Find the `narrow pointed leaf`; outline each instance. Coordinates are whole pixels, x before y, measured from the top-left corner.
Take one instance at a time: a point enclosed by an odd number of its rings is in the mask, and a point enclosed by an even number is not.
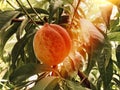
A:
[[[29,63],[30,64],[23,65],[14,71],[13,70],[13,74],[12,72],[9,78],[12,83],[17,84],[18,84],[24,81],[31,76],[35,74],[36,74],[47,71],[51,71],[52,69],[48,66],[43,64]]]
[[[106,69],[106,76],[107,76],[106,80],[107,78],[106,82],[107,80],[106,84],[108,87],[107,88],[111,87],[109,86],[111,82],[113,75],[113,63],[111,58],[110,57],[109,63]]]
[[[116,49],[116,55],[117,61],[117,65],[119,68],[120,70],[120,45],[118,45]]]
[[[51,82],[46,86],[45,90],[59,90],[60,88],[58,83],[60,79],[58,78],[55,79],[51,81],[53,82]]]
[[[101,80],[102,78],[104,88],[107,90],[110,90],[108,89],[112,78],[113,72],[113,64],[111,58],[111,47],[108,41],[106,40],[104,47],[102,50],[102,51],[99,56],[101,57],[97,60],[98,67],[100,74]]]
[[[54,90],[54,88],[55,87],[59,80],[59,78],[51,76],[52,77],[47,77],[40,80],[31,90]],[[53,88],[52,86],[51,88],[50,83],[53,87],[54,86]],[[49,87],[48,88],[48,86],[49,86]]]
[[[87,90],[87,89],[82,87],[79,83],[71,82],[73,81],[66,80],[67,88],[68,86],[69,90]]]
[[[108,34],[108,38],[112,41],[120,41],[120,32],[113,32]]]
[[[4,32],[1,32],[0,35],[1,40],[0,41],[0,52],[1,50],[0,55],[2,55],[4,48],[4,47],[6,43],[10,38],[16,31],[18,27],[20,24],[21,23],[15,23],[9,26],[11,28],[7,28],[9,29]]]
[[[26,33],[23,38],[20,39],[14,46],[12,50],[12,65],[14,69],[15,67],[16,62],[18,58],[18,57],[24,48],[28,41],[30,37],[34,35],[34,32],[30,33]]]
[[[17,28],[16,36],[19,40],[20,39],[23,33],[24,29],[28,23],[29,21],[30,20],[26,17],[22,22],[20,26]]]
[[[111,20],[110,25],[110,29],[111,31],[109,32],[116,32],[120,31],[119,20],[120,22],[119,18],[119,16],[117,19],[113,20]]]
[[[0,31],[3,30],[5,30],[10,24],[12,20],[13,19],[19,15],[19,12],[17,11],[3,11],[5,12],[0,12]]]

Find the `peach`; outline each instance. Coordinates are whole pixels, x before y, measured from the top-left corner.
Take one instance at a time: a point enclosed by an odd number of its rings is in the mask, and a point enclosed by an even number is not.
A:
[[[65,57],[67,57],[70,51],[71,47],[71,39],[69,35],[66,30],[62,27],[56,24],[51,24],[45,23],[47,24],[44,24],[42,28],[37,31],[34,37],[33,44],[33,46],[35,54],[39,61],[41,61],[45,64],[50,65],[48,66],[53,66],[58,64],[62,62],[63,61]]]

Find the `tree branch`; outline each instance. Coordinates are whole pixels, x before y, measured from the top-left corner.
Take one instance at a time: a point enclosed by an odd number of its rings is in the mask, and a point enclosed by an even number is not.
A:
[[[89,81],[85,74],[83,73],[79,70],[78,71],[78,75],[81,79],[82,80],[81,84],[82,84],[86,87],[91,89],[91,86]]]
[[[35,22],[36,24],[43,25],[45,23],[41,21],[35,21],[33,22],[32,20],[28,23],[34,23]],[[16,19],[16,18],[11,21],[13,22],[21,22],[25,19]]]

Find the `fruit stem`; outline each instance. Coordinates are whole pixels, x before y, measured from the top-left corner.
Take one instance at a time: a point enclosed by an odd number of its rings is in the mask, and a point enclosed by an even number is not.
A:
[[[58,66],[56,65],[52,66],[53,69],[52,70],[52,75],[50,76],[59,76],[61,79],[62,77],[59,72],[58,70]]]

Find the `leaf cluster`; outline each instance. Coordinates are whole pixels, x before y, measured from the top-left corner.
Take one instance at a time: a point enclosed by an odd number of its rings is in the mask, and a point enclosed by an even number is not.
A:
[[[0,89],[18,90],[22,89],[27,90],[27,89],[34,90],[90,90],[88,89],[97,90],[107,90],[120,89],[120,12],[119,10],[114,18],[110,20],[106,27],[106,32],[101,31],[97,24],[101,24],[96,16],[95,19],[97,21],[91,21],[94,27],[97,27],[99,31],[104,37],[104,41],[101,43],[99,39],[91,35],[92,39],[89,44],[83,45],[82,48],[80,46],[80,55],[79,59],[83,58],[87,63],[83,72],[79,67],[82,63],[79,61],[71,60],[74,58],[70,58],[67,62],[64,62],[60,72],[57,66],[50,67],[39,62],[38,61],[34,53],[33,46],[33,39],[36,32],[45,22],[58,24],[68,29],[68,31],[71,36],[74,43],[76,43],[76,39],[78,44],[81,40],[79,32],[76,33],[78,28],[80,29],[80,19],[83,18],[87,19],[89,14],[86,15],[84,7],[89,7],[88,2],[83,0],[27,0],[23,2],[20,0],[7,0],[7,5],[13,8],[8,8],[8,10],[4,9],[0,9],[0,71],[1,75],[0,82]],[[102,24],[106,25],[103,18],[101,15],[98,19],[102,20]],[[4,1],[0,1],[0,5],[3,4]]]

